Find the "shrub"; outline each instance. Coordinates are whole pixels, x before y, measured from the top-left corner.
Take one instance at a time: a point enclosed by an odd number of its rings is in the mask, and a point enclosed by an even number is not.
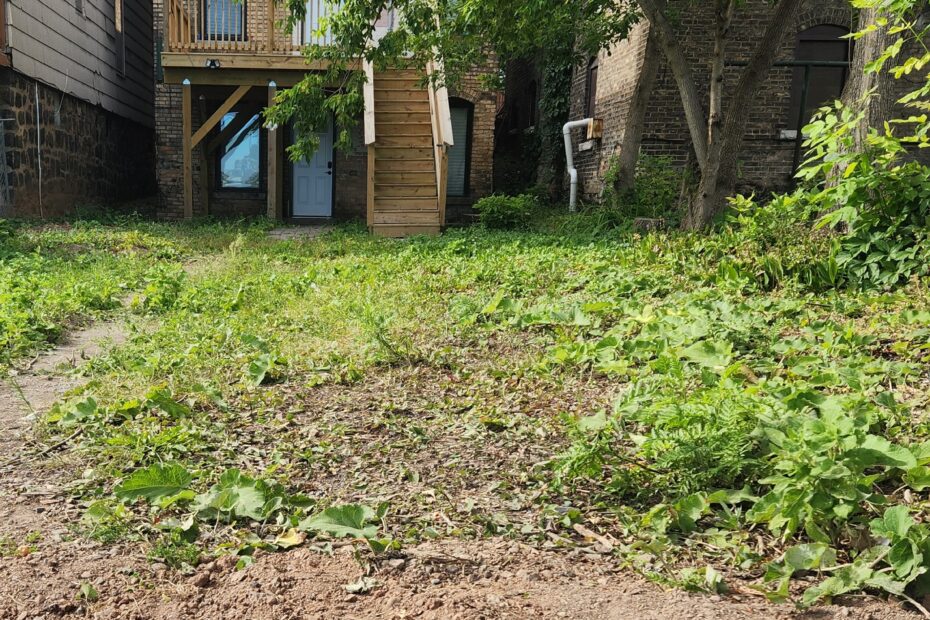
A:
[[[515,229],[526,228],[529,224],[531,219],[538,209],[538,202],[535,196],[527,194],[516,196],[507,196],[496,194],[479,200],[474,207],[479,216],[481,223],[486,227],[492,229]]]
[[[907,148],[913,139],[896,138],[888,128],[882,133],[872,128],[864,145],[858,145],[857,136],[862,114],[839,103],[836,108],[823,110],[805,130],[808,136],[809,159],[799,173],[799,177],[816,186],[807,199],[814,208],[825,214],[820,223],[820,227],[831,227],[843,232],[836,255],[836,266],[852,285],[862,288],[891,288],[915,277],[928,275],[928,266],[924,256],[928,247],[927,230],[930,213],[930,167],[906,159]]]
[[[638,161],[633,191],[625,192],[617,192],[616,183],[620,173],[619,161],[613,158],[604,177],[604,188],[603,200],[604,206],[617,211],[623,219],[645,218],[664,219],[671,225],[676,225],[680,217],[679,200],[684,171],[675,166],[669,157],[650,156],[642,155]]]

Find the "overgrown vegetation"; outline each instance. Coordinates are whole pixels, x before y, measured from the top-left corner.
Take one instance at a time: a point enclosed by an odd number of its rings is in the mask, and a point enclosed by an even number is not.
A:
[[[528,194],[522,194],[517,196],[494,195],[478,200],[474,206],[474,210],[478,213],[481,224],[490,229],[525,229],[530,225],[535,216],[539,211],[539,201],[535,196]]]
[[[41,425],[52,443],[70,438],[65,463],[79,473],[86,514],[78,530],[103,541],[138,539],[151,557],[182,570],[210,554],[232,552],[244,566],[257,548],[285,548],[347,536],[378,552],[434,536],[507,535],[533,541],[574,538],[578,522],[615,542],[614,553],[647,574],[688,587],[719,589],[744,579],[772,596],[810,603],[853,589],[882,590],[914,598],[922,592],[927,538],[921,517],[930,478],[925,392],[930,334],[930,300],[918,273],[892,291],[836,285],[851,280],[830,252],[845,241],[810,229],[811,215],[787,200],[765,206],[745,202],[716,234],[604,232],[596,215],[545,215],[525,231],[495,231],[481,227],[402,242],[370,239],[361,229],[343,228],[312,242],[268,240],[263,225],[156,226],[138,222],[10,229],[5,247],[26,247],[51,278],[61,266],[47,257],[65,250],[87,262],[135,233],[153,250],[113,254],[112,271],[86,273],[105,289],[119,290],[111,310],[130,322],[132,338],[86,366],[88,383],[56,407]],[[790,585],[798,572],[815,583],[802,598]],[[15,251],[2,260],[3,269],[26,269]],[[35,288],[21,292],[23,306],[40,292]]]
[[[641,155],[638,161],[633,190],[621,192],[616,189],[618,178],[621,173],[618,157],[612,158],[604,175],[603,180],[604,189],[601,208],[608,209],[618,221],[628,222],[636,218],[645,218],[661,220],[667,227],[677,227],[681,218],[681,201],[683,186],[683,173],[669,157]]]

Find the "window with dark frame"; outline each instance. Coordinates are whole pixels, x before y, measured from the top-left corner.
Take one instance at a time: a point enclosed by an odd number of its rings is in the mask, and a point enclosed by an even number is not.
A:
[[[255,191],[262,190],[264,182],[262,167],[264,159],[264,137],[261,128],[261,114],[253,110],[235,110],[224,115],[219,124],[219,133],[232,129],[232,135],[217,149],[216,160],[216,188],[226,190]]]
[[[794,68],[788,124],[790,130],[799,130],[808,124],[816,110],[840,98],[848,76],[848,67],[811,66],[809,70],[809,79],[805,85],[805,67],[800,66]],[[850,33],[849,29],[842,26],[822,24],[800,32],[797,37],[795,51],[795,61],[816,61],[820,62],[837,61],[849,62],[852,56],[852,40],[844,38]],[[806,98],[803,90],[807,88]],[[801,109],[804,100],[803,114]]]
[[[596,109],[597,88],[599,61],[597,57],[593,57],[589,62],[587,70],[586,88],[585,95],[585,114],[587,118],[594,118]]]
[[[470,188],[469,184],[471,160],[473,125],[474,105],[464,99],[452,98],[450,102],[450,110],[452,125],[454,146],[448,150],[448,164],[447,197],[464,197],[468,195]]]

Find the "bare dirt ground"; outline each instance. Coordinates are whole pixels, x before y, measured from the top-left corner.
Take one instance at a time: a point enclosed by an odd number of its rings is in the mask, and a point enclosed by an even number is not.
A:
[[[124,336],[117,325],[103,324],[77,333],[56,349],[41,356],[12,383],[0,383],[0,539],[5,546],[0,554],[0,619],[95,618],[129,620],[358,618],[491,619],[495,618],[688,619],[801,618],[912,619],[916,616],[884,601],[860,597],[802,612],[788,606],[774,606],[749,589],[737,585],[728,596],[708,596],[665,590],[616,565],[616,560],[577,548],[545,551],[500,538],[473,540],[448,539],[416,545],[369,564],[357,559],[351,547],[340,547],[331,552],[305,547],[281,553],[259,555],[253,565],[236,571],[234,558],[226,556],[201,565],[193,575],[182,575],[147,559],[143,549],[133,544],[105,545],[75,536],[72,529],[81,512],[67,485],[76,475],[58,453],[34,440],[32,421],[76,383],[67,370]],[[99,596],[94,602],[80,599],[81,585],[90,583]],[[365,577],[363,592],[350,593],[345,586],[358,583]]]

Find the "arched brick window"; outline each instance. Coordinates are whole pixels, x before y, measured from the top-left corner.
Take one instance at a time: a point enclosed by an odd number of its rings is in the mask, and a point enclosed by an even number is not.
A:
[[[805,97],[805,67],[795,67],[791,95],[791,104],[788,128],[798,130],[808,123],[817,109],[832,102],[840,97],[848,75],[848,67],[811,66],[809,70]],[[810,28],[799,33],[796,40],[795,61],[850,61],[852,48],[851,40],[843,37],[849,34],[849,29],[841,26],[825,24]]]

